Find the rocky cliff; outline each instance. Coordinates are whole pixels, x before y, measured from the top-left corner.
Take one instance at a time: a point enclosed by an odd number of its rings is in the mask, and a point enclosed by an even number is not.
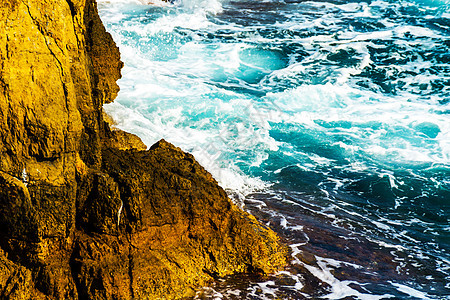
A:
[[[211,176],[189,155],[165,141],[160,141],[148,150],[137,137],[120,131],[111,130],[102,112],[102,104],[113,101],[119,89],[116,83],[122,66],[117,48],[99,20],[95,0],[5,0],[0,5],[0,299],[166,299],[192,296],[194,289],[216,278],[238,272],[272,272],[285,264],[285,251],[275,234],[233,204]]]

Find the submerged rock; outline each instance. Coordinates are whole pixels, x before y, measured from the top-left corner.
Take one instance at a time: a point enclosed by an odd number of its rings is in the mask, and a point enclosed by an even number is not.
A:
[[[100,21],[94,0],[65,0],[23,1],[8,0],[0,4],[0,290],[0,299],[134,299],[180,298],[193,295],[195,288],[219,277],[239,272],[271,273],[285,264],[285,249],[271,230],[258,223],[254,217],[238,209],[229,199],[213,178],[188,154],[162,140],[149,149],[135,136],[110,127],[102,111],[102,105],[113,100],[117,94],[121,66],[118,49]]]

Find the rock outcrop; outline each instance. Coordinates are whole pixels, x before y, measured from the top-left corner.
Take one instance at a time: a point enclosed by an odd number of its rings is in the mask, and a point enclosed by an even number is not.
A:
[[[188,154],[162,140],[148,150],[138,138],[128,133],[111,129],[102,111],[102,104],[113,101],[119,89],[116,83],[122,66],[118,49],[100,21],[94,0],[5,0],[0,5],[0,299],[168,299],[192,296],[194,289],[216,278],[238,272],[273,272],[285,264],[285,249],[271,230],[261,225],[250,215],[238,209],[229,199],[213,178]]]

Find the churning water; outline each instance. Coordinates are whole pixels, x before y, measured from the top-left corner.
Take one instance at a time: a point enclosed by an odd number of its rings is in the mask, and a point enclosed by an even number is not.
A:
[[[102,1],[99,5],[102,18],[120,48],[125,65],[120,85],[121,91],[115,103],[105,106],[121,128],[137,134],[148,146],[163,138],[194,154],[238,203],[276,230],[292,248],[292,266],[275,276],[260,278],[241,276],[226,279],[198,294],[196,298],[217,299],[302,299],[307,298],[342,299],[449,299],[450,290],[450,2],[445,0],[355,1],[346,0],[312,1],[290,0],[181,0],[173,4],[157,2],[150,6],[134,0]]]

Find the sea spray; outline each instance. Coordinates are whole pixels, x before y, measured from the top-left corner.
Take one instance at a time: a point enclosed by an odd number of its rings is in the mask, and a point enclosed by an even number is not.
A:
[[[192,153],[236,199],[245,203],[247,209],[284,235],[293,250],[293,260],[310,274],[328,283],[329,287],[312,287],[312,281],[295,269],[270,281],[265,280],[243,287],[242,280],[229,279],[228,286],[217,286],[211,294],[245,297],[306,297],[378,299],[385,297],[440,299],[450,294],[449,278],[450,144],[450,118],[449,12],[448,1],[288,1],[250,1],[208,2],[184,0],[164,7],[138,4],[132,1],[100,2],[100,10],[107,27],[119,45],[125,65],[118,100],[104,109],[116,119],[119,127],[137,134],[149,145],[164,138]],[[288,284],[281,284],[280,278],[291,278]]]

